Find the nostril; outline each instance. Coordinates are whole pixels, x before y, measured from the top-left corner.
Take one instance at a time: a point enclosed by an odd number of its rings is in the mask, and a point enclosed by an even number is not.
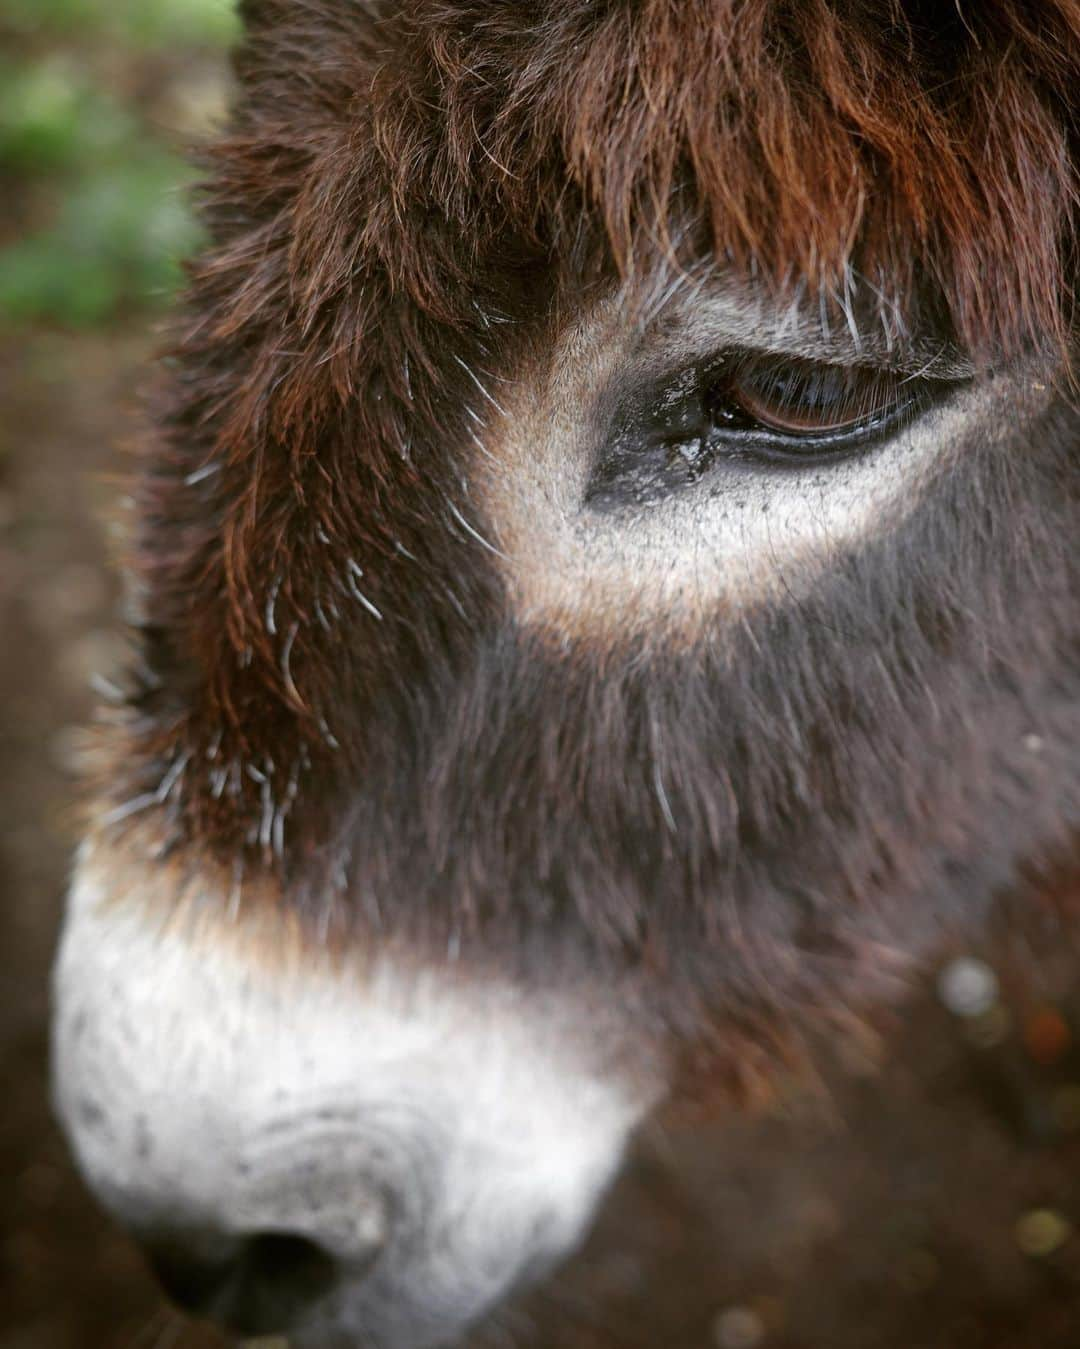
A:
[[[235,1238],[210,1240],[191,1235],[155,1237],[145,1243],[147,1257],[166,1294],[183,1309],[196,1315],[212,1318],[243,1334],[277,1333],[288,1329],[304,1312],[334,1286],[338,1272],[336,1262],[320,1245],[301,1235],[284,1232],[264,1232]]]
[[[145,1253],[155,1275],[168,1297],[184,1310],[198,1314],[209,1313],[222,1291],[231,1280],[235,1269],[234,1258],[230,1255],[210,1258],[196,1252],[194,1244],[171,1238],[156,1238],[144,1244]]]
[[[335,1281],[337,1270],[334,1260],[316,1243],[305,1237],[288,1233],[268,1232],[254,1235],[244,1241],[239,1262],[239,1271],[242,1281],[254,1288],[286,1290],[296,1303],[313,1301],[324,1294]]]

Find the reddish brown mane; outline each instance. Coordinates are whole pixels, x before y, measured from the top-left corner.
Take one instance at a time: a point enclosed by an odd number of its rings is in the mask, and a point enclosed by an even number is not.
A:
[[[481,219],[498,220],[501,212],[559,249],[578,234],[580,207],[602,219],[614,257],[625,270],[646,241],[667,241],[673,204],[708,221],[715,255],[762,269],[776,281],[830,292],[842,288],[852,263],[903,310],[919,283],[939,286],[960,339],[975,349],[1062,335],[1065,246],[1076,189],[1071,113],[1080,41],[1080,9],[1069,0],[1033,8],[1015,3],[929,5],[891,0],[841,5],[822,0],[691,0],[690,4],[549,4],[542,20],[524,26],[512,5],[416,6],[398,74],[386,69],[377,82],[376,121],[400,220],[434,204],[470,238]],[[416,253],[407,230],[401,247]],[[401,261],[404,276],[418,260]]]
[[[216,247],[198,267],[164,432],[142,484],[143,530],[134,570],[145,588],[151,664],[183,698],[166,703],[150,688],[140,697],[135,774],[123,773],[125,800],[168,792],[176,828],[235,844],[266,812],[265,790],[244,770],[272,753],[279,770],[271,809],[291,813],[297,778],[320,760],[329,782],[382,679],[484,609],[489,582],[450,562],[472,508],[448,445],[465,443],[491,411],[476,389],[476,371],[492,368],[489,330],[502,319],[536,312],[536,294],[557,290],[557,264],[572,260],[578,276],[648,271],[654,287],[678,277],[679,266],[710,254],[842,312],[854,293],[874,295],[886,330],[899,337],[924,309],[980,357],[1066,340],[1077,174],[1073,94],[1080,77],[1080,5],[1074,0],[930,4],[917,0],[708,0],[542,4],[429,0],[383,7],[327,0],[254,0],[245,7],[252,35],[237,62],[243,91],[231,138],[215,151],[207,212]],[[374,629],[371,646],[326,638],[334,587]],[[503,324],[499,359],[522,337]]]

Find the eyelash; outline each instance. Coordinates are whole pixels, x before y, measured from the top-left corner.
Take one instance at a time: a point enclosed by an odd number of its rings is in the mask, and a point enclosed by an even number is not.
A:
[[[817,462],[862,448],[909,421],[933,402],[943,382],[909,377],[866,366],[843,366],[763,353],[731,353],[709,374],[703,388],[703,401],[712,432],[746,443],[746,448],[768,456]]]

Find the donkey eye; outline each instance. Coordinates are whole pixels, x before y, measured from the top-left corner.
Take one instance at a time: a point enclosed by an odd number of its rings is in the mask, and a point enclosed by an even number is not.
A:
[[[929,383],[880,369],[828,364],[793,357],[757,354],[734,358],[725,364],[710,382],[705,395],[706,411],[716,432],[743,432],[780,452],[803,455],[841,450],[890,429],[917,412],[927,401]]]
[[[645,389],[616,415],[610,437],[590,476],[584,499],[593,510],[608,511],[654,504],[673,493],[692,488],[720,464],[751,470],[757,466],[811,468],[868,452],[967,381],[943,376],[915,375],[873,366],[821,362],[786,354],[730,349],[706,364],[687,368],[661,385]]]

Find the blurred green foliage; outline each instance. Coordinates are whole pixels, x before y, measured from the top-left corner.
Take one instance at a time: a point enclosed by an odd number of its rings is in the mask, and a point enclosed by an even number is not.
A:
[[[0,232],[0,323],[10,326],[44,321],[79,326],[106,323],[127,312],[166,302],[180,280],[179,260],[196,248],[200,237],[183,191],[193,175],[178,147],[201,131],[200,114],[220,96],[223,79],[220,50],[236,33],[230,0],[0,0],[0,43],[9,54],[0,59],[0,178],[5,186],[4,228]]]
[[[228,43],[235,34],[235,18],[229,0],[1,0],[0,15],[7,25],[27,33],[80,28],[88,32],[108,34],[121,41],[156,45],[179,42],[199,45]]]

